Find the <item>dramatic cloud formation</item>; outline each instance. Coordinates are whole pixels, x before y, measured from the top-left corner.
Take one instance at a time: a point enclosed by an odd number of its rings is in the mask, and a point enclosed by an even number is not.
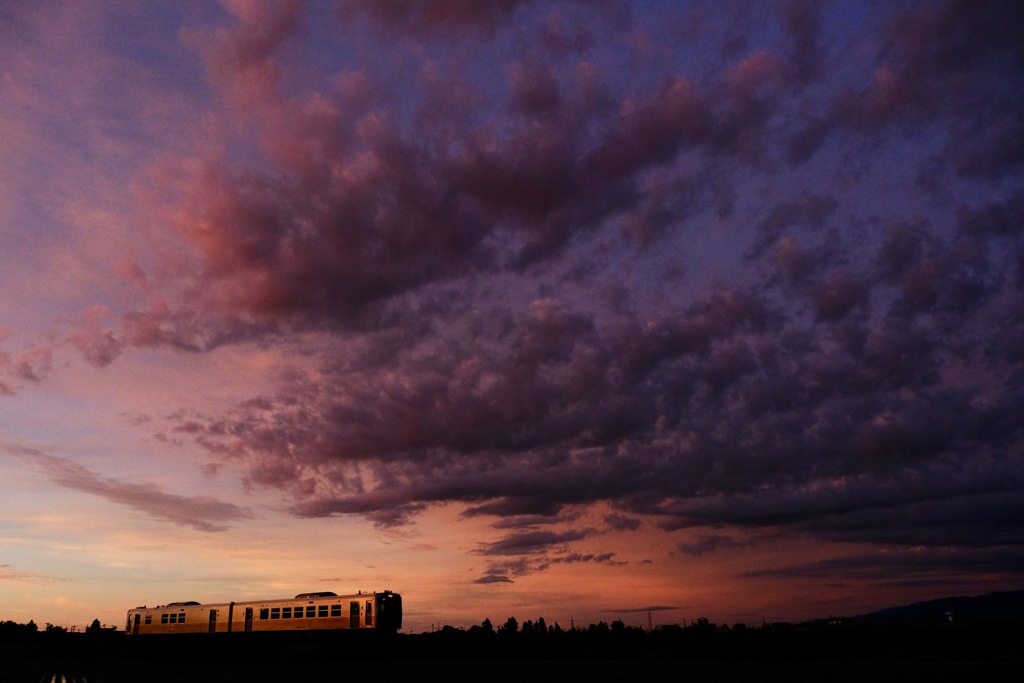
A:
[[[344,71],[327,83],[312,83],[289,47],[309,30],[289,11],[244,14],[204,52],[211,79],[259,144],[252,164],[207,157],[183,189],[176,224],[200,256],[192,303],[166,312],[167,342],[180,343],[200,325],[213,345],[251,334],[327,330],[322,366],[230,411],[189,421],[201,444],[251,463],[252,482],[294,490],[298,515],[359,513],[385,524],[404,523],[424,505],[459,500],[480,514],[555,515],[567,506],[608,500],[622,512],[653,516],[668,530],[709,525],[786,526],[840,539],[934,545],[1019,545],[1024,471],[1021,467],[1021,195],[999,192],[1019,175],[1019,155],[992,141],[990,131],[1020,125],[1022,51],[1005,4],[915,7],[880,19],[874,45],[825,49],[819,10],[788,4],[778,18],[786,40],[725,58],[723,69],[696,77],[682,65],[637,67],[628,82],[597,58],[596,38],[565,52],[509,23],[510,37],[526,43],[506,55],[499,80],[471,80],[486,57],[432,52],[445,41],[431,26],[467,27],[466,43],[492,36],[499,44],[511,15],[548,12],[511,3],[505,7],[468,5],[435,14],[432,5],[373,6],[375,31],[409,31],[426,54],[398,53],[422,75],[399,90],[381,73]],[[700,291],[656,272],[666,241],[683,256],[718,213],[745,262],[715,254],[708,266],[742,269]],[[936,188],[908,185],[888,197],[870,180],[895,139],[939,186],[983,175],[944,197],[948,208],[934,211]],[[488,546],[487,554],[527,554],[571,531],[520,533]],[[757,206],[745,195],[758,185],[744,176],[763,169],[796,191]],[[588,291],[619,286],[618,305],[604,308]],[[704,534],[687,552],[711,551],[727,537]],[[647,263],[654,277],[631,277],[621,263]],[[598,10],[592,32],[622,29]]]
[[[178,51],[174,82],[155,86],[188,125],[144,114],[161,107],[134,86],[119,120],[126,131],[116,167],[131,196],[115,200],[97,189],[105,211],[129,215],[107,247],[90,250],[81,281],[49,327],[30,338],[13,317],[0,331],[0,400],[13,400],[51,381],[71,348],[100,374],[156,356],[178,364],[206,357],[247,359],[223,375],[253,373],[252,389],[227,393],[213,376],[194,395],[135,410],[135,428],[202,459],[207,473],[237,473],[249,491],[280,493],[288,515],[307,520],[357,516],[395,534],[433,510],[453,510],[460,526],[492,525],[466,552],[487,563],[469,581],[497,588],[559,565],[635,566],[651,556],[624,556],[621,538],[657,539],[684,558],[770,554],[780,540],[848,545],[851,555],[734,572],[748,578],[914,575],[915,580],[1021,579],[1024,501],[1024,11],[1014,3],[957,0],[868,7],[860,3],[689,4],[512,2],[232,2],[207,13],[177,10],[161,49]],[[246,516],[245,507],[110,479],[41,449],[30,458],[53,482],[201,530],[219,529]],[[38,69],[6,72],[4,100],[17,101],[20,138],[47,137],[16,88]],[[18,12],[31,37],[49,35],[28,10]],[[76,240],[95,224],[68,208]],[[100,152],[103,142],[89,137],[73,162]],[[122,69],[138,45],[105,55]],[[104,82],[83,94],[84,107],[115,85]],[[28,214],[11,208],[4,225]]]

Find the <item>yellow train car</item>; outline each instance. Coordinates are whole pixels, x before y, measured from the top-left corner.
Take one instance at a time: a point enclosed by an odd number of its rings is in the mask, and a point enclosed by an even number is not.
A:
[[[143,606],[127,610],[126,633],[132,635],[201,634],[288,631],[358,630],[370,629],[394,632],[400,630],[402,621],[402,600],[399,594],[387,591],[347,595],[338,595],[332,592],[303,593],[289,599],[202,604],[192,601],[171,603],[154,607]]]

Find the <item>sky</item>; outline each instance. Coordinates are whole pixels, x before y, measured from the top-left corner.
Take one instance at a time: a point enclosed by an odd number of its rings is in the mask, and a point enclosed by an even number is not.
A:
[[[81,627],[96,619],[119,627],[135,605],[277,598],[309,591],[395,590],[405,597],[406,631],[543,617],[549,624],[789,621],[860,613],[919,600],[1024,587],[1024,10],[1018,2],[699,2],[463,0],[11,2],[0,3],[0,619]]]

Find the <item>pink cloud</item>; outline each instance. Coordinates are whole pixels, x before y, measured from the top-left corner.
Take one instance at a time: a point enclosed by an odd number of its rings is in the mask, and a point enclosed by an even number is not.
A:
[[[36,449],[0,444],[1,450],[36,467],[59,486],[98,496],[117,504],[127,506],[152,517],[205,532],[226,530],[226,523],[249,517],[246,511],[232,504],[222,502],[210,497],[198,496],[182,496],[166,492],[156,485],[127,482],[100,476],[92,470],[70,460],[55,456]]]

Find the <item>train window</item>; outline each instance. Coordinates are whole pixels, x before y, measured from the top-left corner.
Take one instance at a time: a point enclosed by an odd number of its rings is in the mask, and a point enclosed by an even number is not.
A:
[[[331,606],[331,617],[341,617],[341,604],[336,604]]]
[[[371,601],[366,601],[365,610],[365,626],[371,626],[372,622],[373,602]]]
[[[316,616],[316,608],[313,606],[308,606],[306,609],[306,617],[308,618],[312,618]]]
[[[173,624],[177,623],[177,614],[170,614],[169,617],[169,622],[167,623]]]
[[[152,624],[152,615],[148,614],[145,617],[145,621],[144,623],[148,625]]]
[[[185,623],[186,619],[186,614],[183,612],[179,614],[179,620],[178,618],[179,623]]]
[[[162,624],[166,624],[168,623],[169,615],[165,613],[161,615],[161,622]]]
[[[282,609],[282,615],[281,615],[283,619],[290,619],[292,616],[292,607],[286,607]]]
[[[328,617],[328,605],[318,605],[318,617]]]
[[[259,619],[261,620],[265,620],[269,618],[269,609],[267,608],[261,608],[259,614]]]
[[[271,618],[272,620],[281,618],[280,617],[280,608],[271,608]]]

